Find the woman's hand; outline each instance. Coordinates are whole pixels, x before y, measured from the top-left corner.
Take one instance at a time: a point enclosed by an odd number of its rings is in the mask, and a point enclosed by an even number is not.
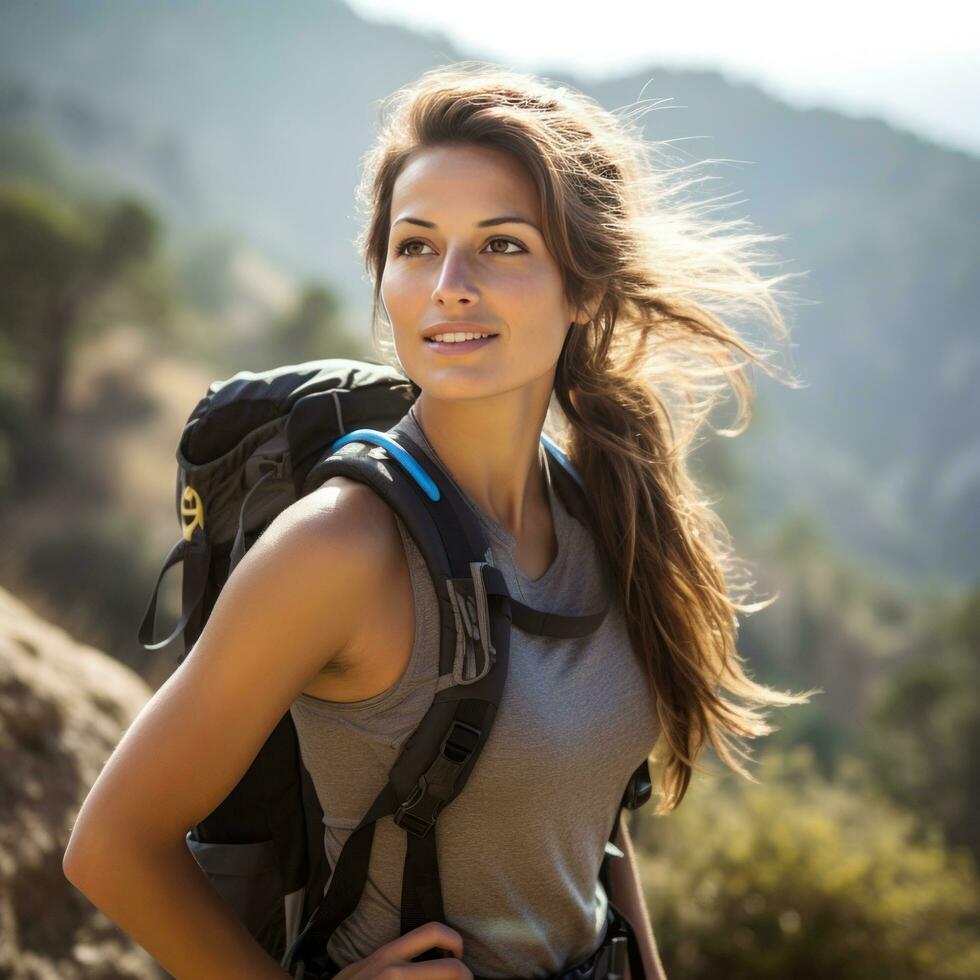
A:
[[[444,923],[432,921],[414,929],[382,946],[363,960],[346,966],[335,975],[335,980],[384,980],[395,977],[410,977],[414,980],[473,980],[473,974],[461,961],[463,946],[461,934]],[[449,958],[415,963],[410,962],[413,958],[434,947],[448,951]]]

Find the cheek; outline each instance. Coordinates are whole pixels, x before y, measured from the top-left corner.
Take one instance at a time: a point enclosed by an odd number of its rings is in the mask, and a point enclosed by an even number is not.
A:
[[[536,262],[527,264],[519,269],[515,269],[508,278],[507,286],[516,293],[520,293],[525,300],[536,307],[545,306],[552,306],[561,301],[562,291],[561,277],[557,269],[549,262],[540,259]]]
[[[386,308],[390,310],[392,304],[396,303],[398,299],[398,293],[397,288],[391,273],[386,271],[382,276],[380,288],[380,296]]]
[[[387,307],[409,301],[420,294],[422,286],[418,276],[413,276],[396,267],[389,267],[382,276],[381,293]]]

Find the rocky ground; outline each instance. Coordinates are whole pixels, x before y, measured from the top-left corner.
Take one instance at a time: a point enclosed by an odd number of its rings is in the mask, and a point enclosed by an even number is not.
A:
[[[97,649],[77,643],[66,632],[49,624],[7,591],[0,589],[0,976],[14,980],[110,980],[134,978],[157,980],[170,976],[63,877],[62,858],[79,807],[119,738],[152,693],[148,685],[129,669]]]

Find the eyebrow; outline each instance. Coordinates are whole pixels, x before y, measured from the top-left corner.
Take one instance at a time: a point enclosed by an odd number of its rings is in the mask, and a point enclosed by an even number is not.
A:
[[[540,229],[532,222],[519,216],[511,215],[491,218],[477,223],[476,227],[487,227],[510,223],[515,223],[526,224],[540,232]],[[437,227],[436,223],[417,218],[404,216],[398,219],[393,223],[392,227],[401,222],[405,222],[432,229]]]

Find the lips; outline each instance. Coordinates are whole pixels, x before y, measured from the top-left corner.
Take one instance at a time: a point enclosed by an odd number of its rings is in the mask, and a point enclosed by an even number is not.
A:
[[[430,339],[440,334],[451,333],[466,333],[489,334],[496,337],[497,333],[477,324],[462,322],[444,322],[432,326],[425,329],[422,333],[423,339]]]
[[[463,341],[447,342],[441,342],[427,338],[423,342],[437,354],[456,355],[479,349],[491,343],[496,335]]]
[[[496,337],[496,334],[491,334],[471,338],[463,340],[458,340],[440,341],[435,339],[435,337],[429,337],[423,338],[425,343],[441,346],[449,346],[470,344],[487,341]],[[442,336],[441,333],[435,336]]]

